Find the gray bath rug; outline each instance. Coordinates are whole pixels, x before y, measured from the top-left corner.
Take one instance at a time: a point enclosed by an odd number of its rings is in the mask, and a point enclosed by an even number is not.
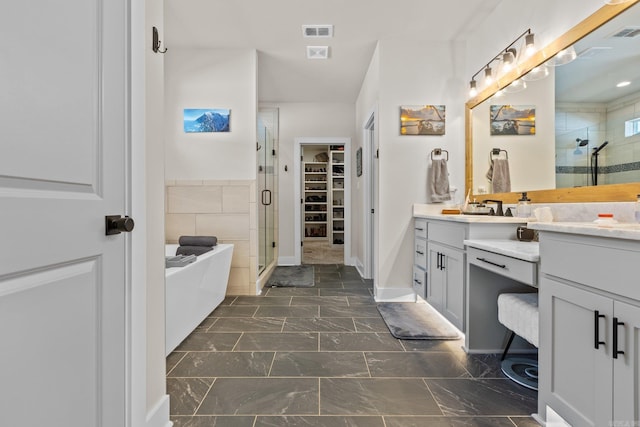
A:
[[[301,265],[299,266],[280,266],[276,267],[265,286],[270,287],[314,287],[314,267],[309,265]]]
[[[452,340],[461,338],[459,332],[444,320],[430,305],[422,303],[379,303],[377,307],[392,335],[399,339],[424,339]]]

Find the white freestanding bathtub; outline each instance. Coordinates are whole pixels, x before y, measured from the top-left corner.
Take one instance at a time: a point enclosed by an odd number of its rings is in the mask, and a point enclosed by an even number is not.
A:
[[[234,244],[219,244],[211,251],[198,256],[196,261],[183,267],[166,268],[165,290],[166,306],[166,335],[165,352],[167,356],[224,300],[230,271],[233,248]],[[166,245],[165,255],[174,256],[179,245]]]

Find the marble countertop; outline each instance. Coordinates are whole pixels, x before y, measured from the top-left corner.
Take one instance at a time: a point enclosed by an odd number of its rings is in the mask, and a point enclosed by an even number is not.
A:
[[[446,214],[441,214],[442,206],[438,206],[434,207],[429,205],[414,204],[413,211],[413,216],[417,218],[421,218],[439,220],[467,223],[501,223],[524,224],[528,221],[525,218],[498,216],[482,215]]]
[[[619,239],[640,240],[640,224],[631,223],[598,224],[591,222],[529,222],[526,227],[541,231],[550,231],[564,233],[577,234]]]
[[[472,239],[463,241],[466,246],[484,250],[506,256],[532,262],[537,262],[540,260],[539,251],[539,242],[524,242],[516,240],[498,239]]]

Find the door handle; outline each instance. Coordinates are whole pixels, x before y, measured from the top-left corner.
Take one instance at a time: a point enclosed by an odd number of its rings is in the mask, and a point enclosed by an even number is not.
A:
[[[624,354],[626,353],[623,351],[618,350],[618,328],[619,326],[623,326],[626,324],[623,322],[619,322],[617,317],[613,317],[613,359],[617,359],[619,354],[625,355]]]
[[[272,191],[264,189],[266,190],[262,190],[261,195],[262,200],[262,204],[266,206],[271,205],[272,201],[271,194],[271,192]],[[267,202],[267,197],[265,196],[268,196],[268,200]]]
[[[599,337],[599,319],[601,318],[605,318],[605,315],[600,314],[598,310],[594,310],[594,345],[595,349],[599,349],[599,345],[602,344],[602,345],[606,344],[605,341],[601,341]]]
[[[105,217],[105,235],[112,235],[119,234],[122,232],[130,232],[134,229],[135,223],[133,219],[127,216],[123,217],[119,215],[111,215]]]

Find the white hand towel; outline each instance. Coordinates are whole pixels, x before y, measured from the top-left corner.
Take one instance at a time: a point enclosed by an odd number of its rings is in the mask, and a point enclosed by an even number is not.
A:
[[[441,202],[451,200],[448,176],[447,162],[446,159],[432,159],[428,183],[431,194],[431,202]]]

